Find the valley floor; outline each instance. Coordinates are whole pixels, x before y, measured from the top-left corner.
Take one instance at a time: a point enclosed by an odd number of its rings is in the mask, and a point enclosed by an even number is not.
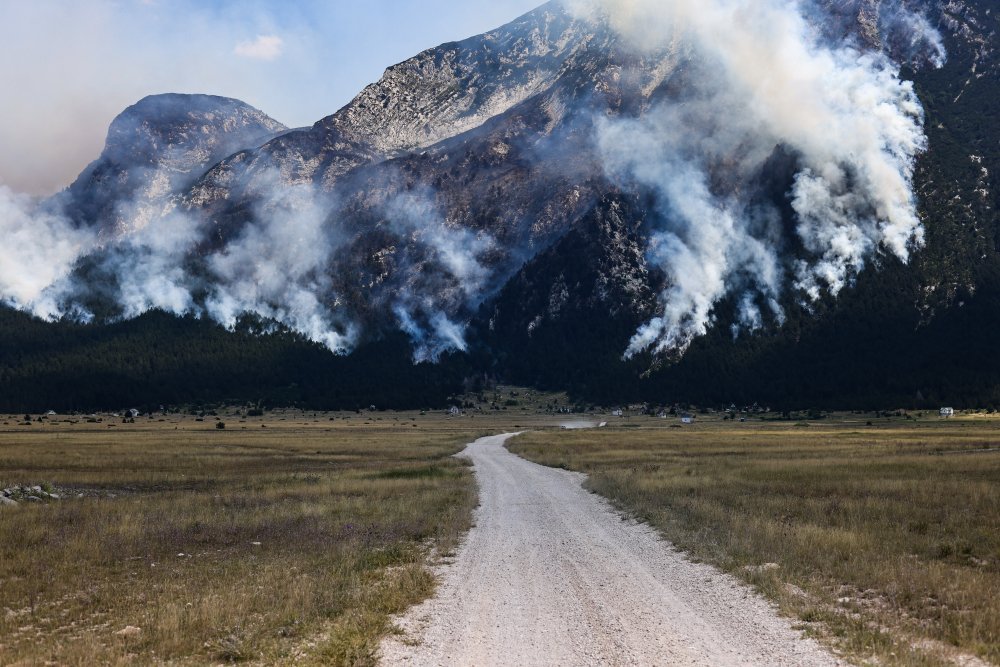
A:
[[[158,414],[129,419],[116,415],[0,415],[0,665],[66,664],[374,664],[381,657],[386,664],[520,663],[835,664],[978,667],[1000,662],[1000,417],[966,412],[948,420],[917,412],[796,415],[699,413],[690,425],[671,415],[657,417],[597,410],[585,415],[563,415],[567,397],[504,388],[488,398],[464,397],[465,411],[313,413],[281,409],[254,416],[234,407],[200,415]],[[428,553],[436,554],[437,579],[426,568]],[[453,454],[465,449],[476,470]],[[492,434],[524,431],[513,440]]]
[[[1000,664],[1000,422],[995,415],[967,413],[945,420],[934,414],[895,412],[800,416],[791,420],[749,416],[745,423],[721,414],[699,415],[690,426],[651,418],[612,418],[608,429],[527,433],[508,443],[512,452],[545,465],[586,473],[585,488],[609,499],[618,510],[651,526],[691,559],[710,564],[752,585],[809,633],[855,664],[918,667],[957,665],[968,667]]]

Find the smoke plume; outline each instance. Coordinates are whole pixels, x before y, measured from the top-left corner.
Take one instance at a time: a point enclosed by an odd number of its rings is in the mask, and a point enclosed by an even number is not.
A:
[[[228,326],[234,326],[239,318],[246,313],[255,313],[278,322],[337,352],[346,352],[353,348],[359,332],[339,307],[338,296],[332,284],[330,266],[343,237],[328,220],[330,202],[306,185],[282,185],[276,180],[263,190],[267,195],[258,203],[253,224],[247,225],[237,238],[206,258],[211,287],[205,306],[208,316]]]
[[[495,241],[488,236],[446,223],[436,209],[429,190],[397,196],[389,202],[384,211],[391,229],[400,239],[398,274],[402,281],[397,289],[392,310],[400,327],[413,340],[415,361],[437,361],[444,352],[451,350],[466,351],[465,324],[455,319],[452,314],[466,312],[483,298],[484,292],[492,282],[492,274],[481,259],[495,247]]]
[[[258,197],[248,221],[223,244],[212,243],[214,223],[197,212],[183,211],[172,200],[144,226],[114,224],[115,234],[75,229],[66,217],[32,205],[29,199],[0,190],[0,218],[8,242],[0,252],[0,292],[9,304],[48,319],[67,317],[89,321],[110,307],[112,318],[133,318],[151,310],[209,318],[232,329],[249,313],[280,324],[341,354],[353,350],[362,334],[362,321],[378,321],[378,309],[413,340],[415,361],[437,361],[446,350],[466,350],[466,320],[494,278],[481,259],[496,246],[492,238],[445,222],[428,189],[395,196],[379,207],[380,225],[393,242],[388,244],[384,272],[364,288],[364,304],[349,304],[339,290],[358,281],[357,261],[366,259],[352,244],[359,232],[345,228],[336,199],[309,185],[284,184],[276,172],[257,179]],[[132,202],[123,202],[116,211],[138,209]],[[53,211],[59,199],[49,201]]]
[[[0,184],[0,251],[0,300],[14,307],[30,310],[43,317],[51,318],[57,315],[60,309],[47,292],[51,286],[69,275],[78,257],[92,249],[96,240],[94,234],[76,228],[64,217],[56,211],[49,210],[31,197],[15,193]]]
[[[332,284],[332,268],[341,235],[328,218],[332,204],[327,198],[318,195],[311,186],[280,185],[275,178],[254,207],[252,219],[228,243],[205,252],[212,226],[199,215],[170,209],[151,224],[112,240],[99,252],[100,272],[114,291],[101,297],[104,301],[122,305],[121,317],[132,318],[154,308],[179,315],[206,316],[232,329],[243,316],[250,313],[275,321],[336,352],[348,352],[356,342],[358,330],[349,314],[342,308]],[[80,314],[93,288],[91,284],[81,280],[66,282],[51,288],[62,312]]]
[[[716,304],[731,293],[739,296],[737,320],[750,330],[762,326],[762,309],[781,322],[781,298],[790,288],[806,301],[839,293],[878,251],[888,253],[905,262],[924,239],[912,187],[914,159],[926,147],[922,109],[911,84],[900,79],[898,66],[882,51],[861,49],[856,38],[832,39],[821,30],[823,16],[814,6],[788,0],[579,0],[573,9],[593,20],[606,20],[633,48],[674,60],[687,85],[679,95],[660,101],[638,118],[600,119],[597,140],[607,173],[621,182],[651,189],[659,196],[661,225],[652,235],[648,257],[665,271],[670,283],[660,297],[660,314],[637,331],[625,356],[649,349],[657,353],[682,352],[713,323]],[[777,150],[795,157],[795,180],[787,195],[794,213],[799,256],[792,258],[781,237],[781,214],[773,204],[756,202],[752,186]],[[885,30],[892,34],[902,22],[926,36],[911,39],[907,46],[929,48],[932,62],[940,58],[940,41],[924,18],[906,12],[897,2]]]

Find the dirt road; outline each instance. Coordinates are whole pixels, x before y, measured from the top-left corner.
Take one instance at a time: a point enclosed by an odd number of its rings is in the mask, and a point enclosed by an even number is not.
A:
[[[691,563],[645,526],[626,521],[598,497],[581,489],[582,475],[535,465],[508,452],[503,446],[509,434],[479,439],[463,452],[474,461],[481,497],[474,527],[453,563],[441,567],[443,582],[436,597],[410,610],[399,624],[407,633],[382,643],[384,665],[705,665],[830,666],[840,664],[813,642],[802,638],[769,604],[730,577],[709,566]]]

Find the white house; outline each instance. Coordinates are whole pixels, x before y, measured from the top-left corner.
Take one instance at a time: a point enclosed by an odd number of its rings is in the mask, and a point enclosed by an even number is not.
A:
[[[940,416],[945,418],[949,418],[954,416],[954,409],[950,407],[941,407],[940,410]]]
[[[688,414],[684,414],[683,416],[682,414],[681,420],[683,424],[693,424],[694,422],[694,416]]]

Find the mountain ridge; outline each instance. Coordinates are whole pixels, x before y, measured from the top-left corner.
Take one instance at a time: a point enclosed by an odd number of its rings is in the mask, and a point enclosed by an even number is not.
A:
[[[655,187],[625,183],[607,167],[607,147],[596,141],[611,123],[646,119],[658,109],[688,106],[704,72],[689,50],[672,47],[643,53],[624,46],[619,35],[568,14],[554,1],[486,35],[430,49],[392,68],[345,107],[311,126],[240,147],[210,164],[196,160],[166,198],[151,197],[151,207],[181,212],[205,233],[179,283],[194,303],[251,298],[282,326],[327,328],[350,350],[406,331],[418,359],[439,359],[456,373],[571,389],[582,397],[609,402],[617,397],[714,400],[803,401],[831,405],[854,385],[858,401],[933,401],[972,376],[967,400],[997,401],[1000,371],[990,360],[983,369],[926,361],[890,362],[897,348],[922,357],[958,342],[968,312],[980,313],[968,334],[978,355],[991,356],[978,332],[993,326],[992,303],[998,250],[998,150],[988,142],[997,130],[996,18],[978,2],[923,3],[928,21],[939,28],[950,57],[940,70],[919,61],[895,24],[914,3],[839,0],[816,4],[844,21],[833,25],[873,51],[891,48],[924,106],[929,151],[916,157],[914,179],[925,240],[906,265],[882,246],[847,274],[842,296],[825,295],[810,304],[787,290],[767,302],[763,295],[726,293],[707,310],[707,328],[684,355],[638,354],[629,362],[621,357],[637,327],[663,315],[663,296],[678,284],[671,264],[658,265],[651,248],[677,232]],[[758,191],[747,207],[766,207],[780,275],[794,281],[796,262],[809,253],[795,232],[796,210],[788,194],[795,185],[802,157],[778,146],[754,179],[739,179],[725,162],[706,171],[708,191]],[[292,240],[321,240],[325,255],[283,265],[290,285],[265,291],[270,275],[232,269],[267,246]],[[865,370],[843,371],[852,355],[865,359]],[[119,221],[104,220],[97,225],[126,233]],[[305,205],[287,193],[307,192]],[[868,371],[896,377],[864,379]],[[836,369],[824,367],[824,348]],[[934,44],[920,50],[934,58]],[[799,377],[818,378],[812,388]],[[156,224],[156,211],[141,226]],[[894,331],[895,340],[874,332]],[[210,293],[223,280],[222,294]]]
[[[216,163],[249,144],[264,143],[289,129],[262,112],[238,100],[212,95],[168,93],[148,96],[127,108],[112,121],[103,151],[66,190],[65,195],[72,203],[67,205],[78,224],[102,226],[110,235],[119,235],[140,230],[157,217],[168,200],[191,185]],[[129,210],[117,211],[115,207],[126,204]]]

